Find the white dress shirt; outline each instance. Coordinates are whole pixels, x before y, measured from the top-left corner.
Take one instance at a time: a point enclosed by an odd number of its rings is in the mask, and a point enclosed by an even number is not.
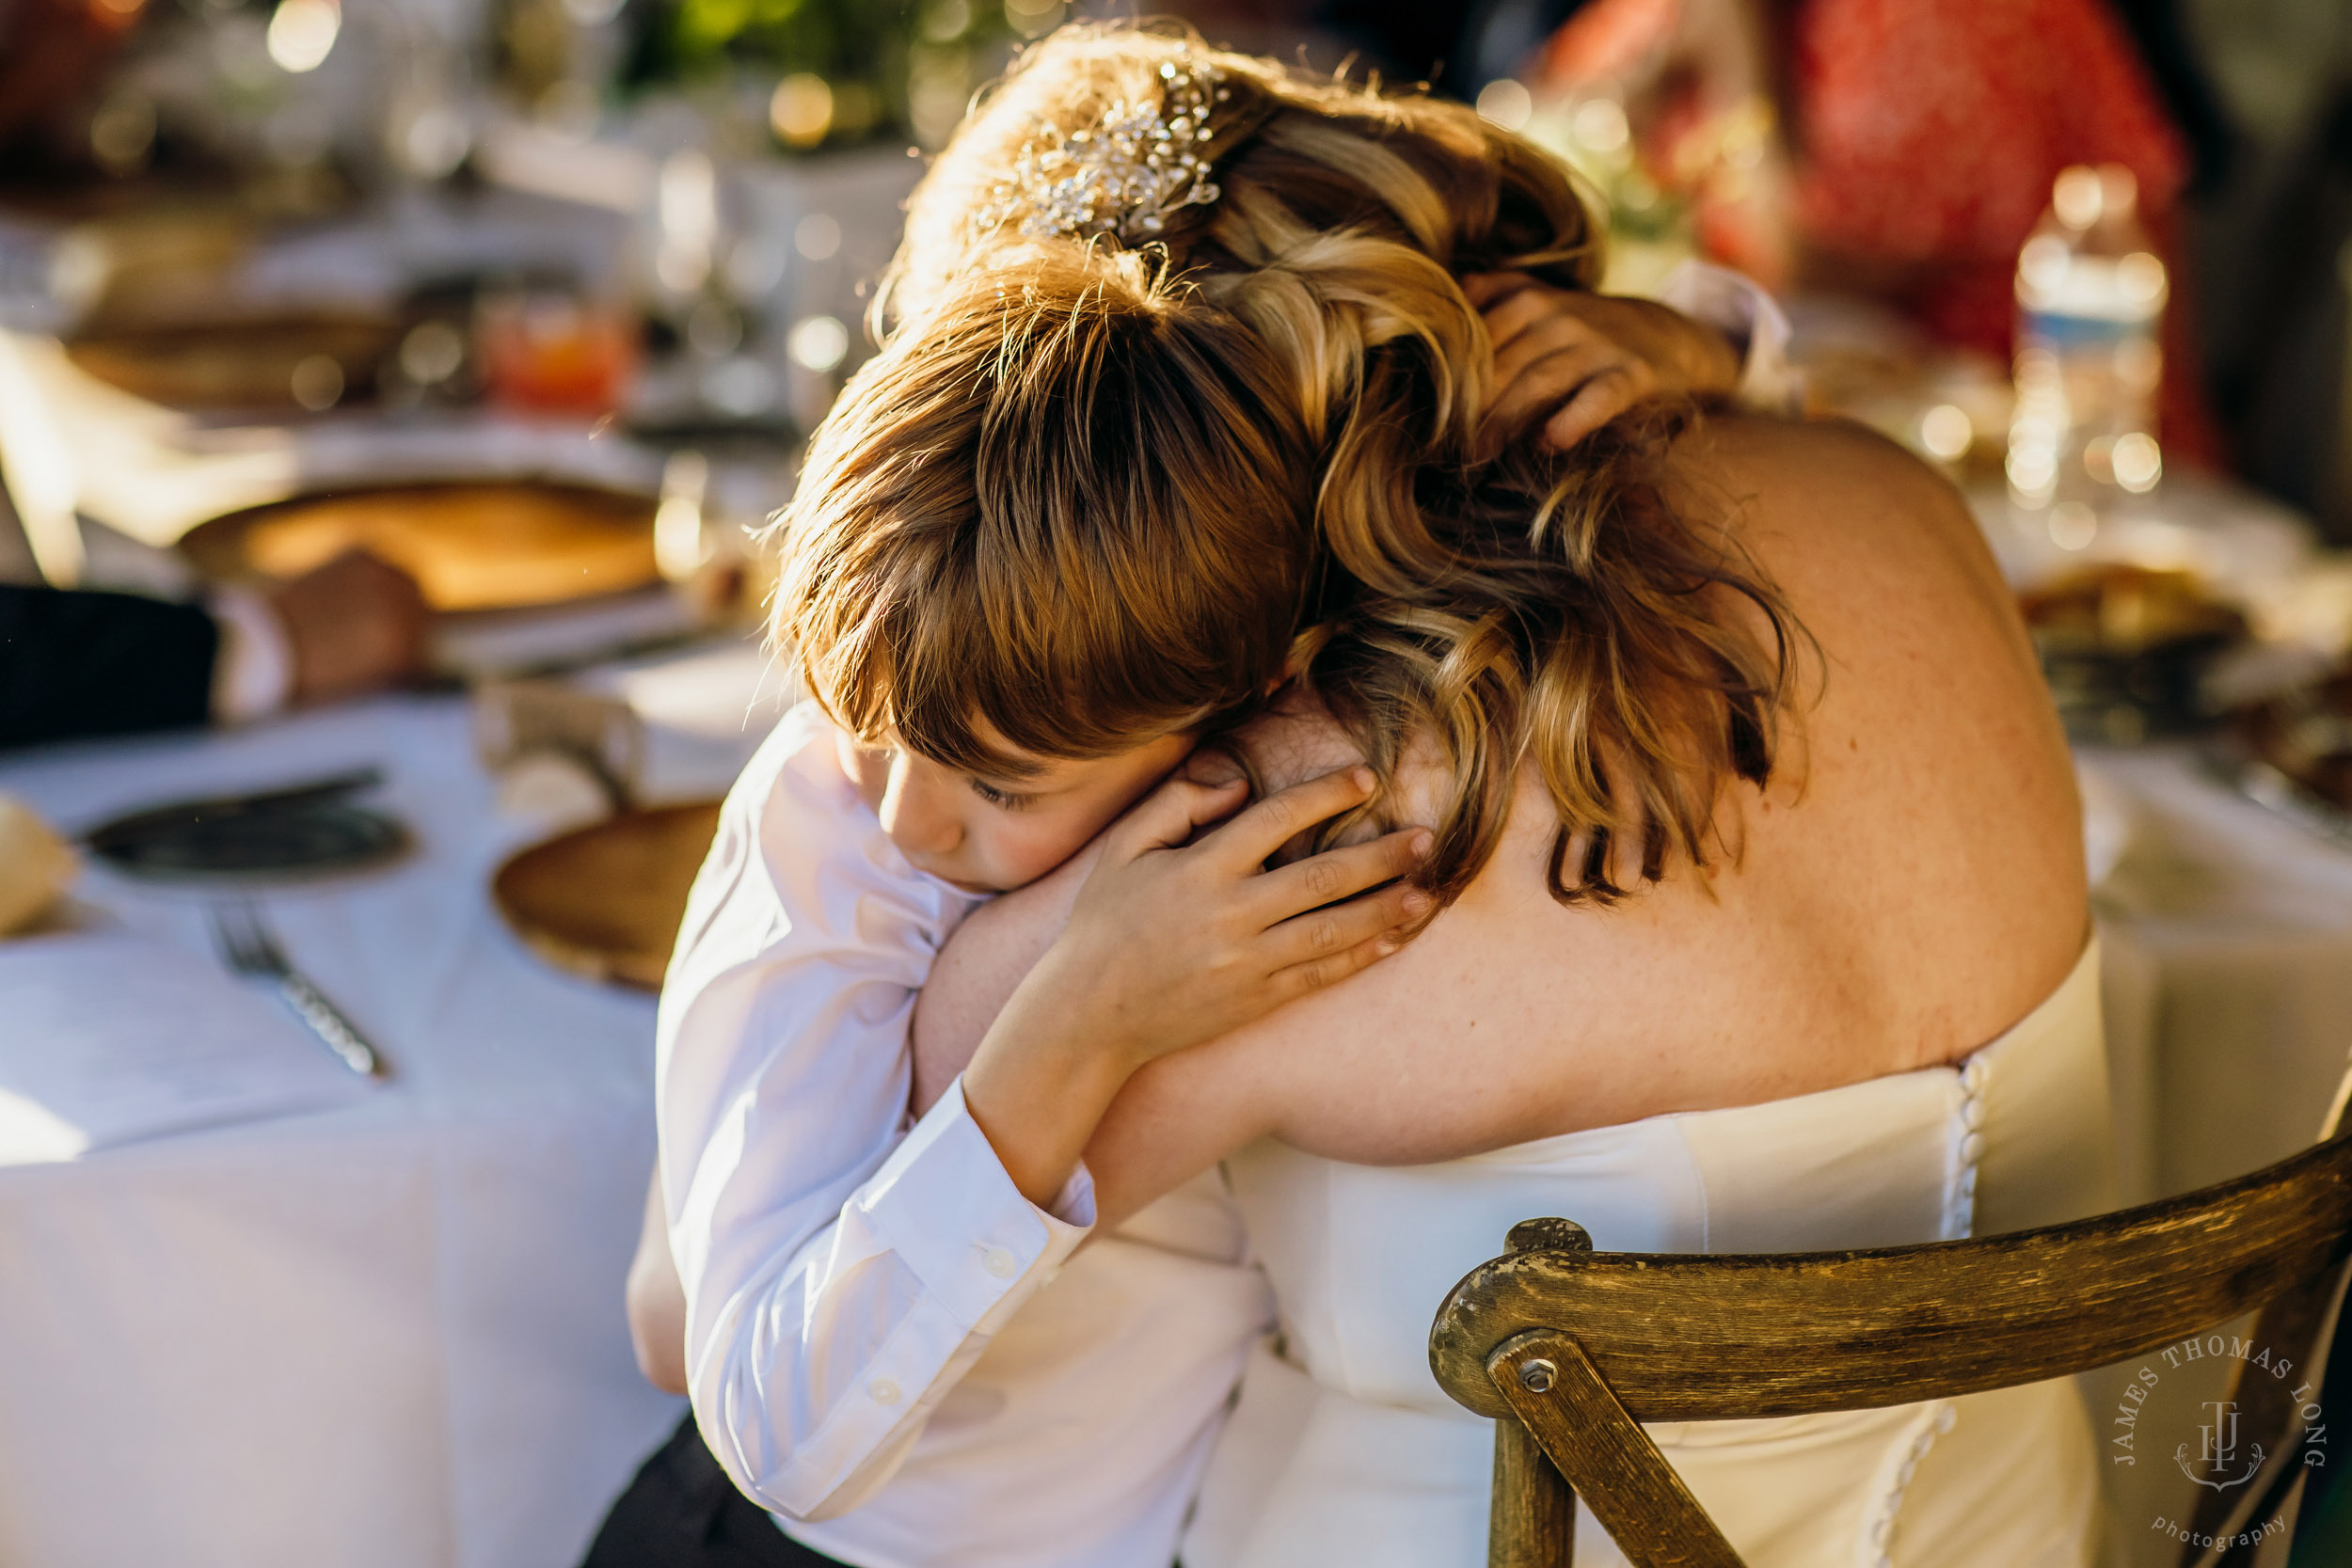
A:
[[[1243,1261],[1239,1227],[1214,1176],[1170,1196],[1073,1259],[1092,1221],[1091,1187],[1082,1169],[1049,1213],[1024,1199],[964,1108],[959,1083],[910,1131],[908,1020],[940,942],[977,900],[907,864],[842,770],[834,728],[808,704],[783,720],[734,787],[691,898],[660,1004],[657,1101],[671,1241],[688,1304],[687,1365],[698,1423],[728,1475],[807,1545],[863,1568],[1166,1568],[1219,1415],[1269,1308],[1262,1277]]]
[[[691,897],[662,997],[657,1053],[660,1155],[672,1244],[688,1302],[687,1359],[697,1422],[725,1471],[800,1541],[857,1568],[1168,1568],[1208,1454],[1252,1347],[1272,1323],[1272,1301],[1219,1173],[1204,1174],[1085,1248],[1093,1197],[1083,1169],[1047,1212],[1022,1197],[963,1105],[960,1084],[909,1128],[913,1003],[945,938],[978,900],[912,868],[840,768],[836,732],[810,704],[787,714],[736,784]],[[1776,412],[1791,400],[1785,318],[1762,289],[1739,275],[1693,263],[1669,280],[1665,301],[1726,333],[1744,352],[1739,402]]]
[[[1792,333],[1786,312],[1766,290],[1742,273],[1688,259],[1669,272],[1659,288],[1658,300],[1724,334],[1741,355],[1741,373],[1732,395],[1737,405],[1753,412],[1791,415],[1802,412],[1804,386],[1788,355]]]
[[[248,589],[230,585],[214,590],[206,603],[219,631],[211,694],[211,718],[218,724],[240,724],[272,714],[287,705],[295,676],[291,639],[278,614],[265,598]]]

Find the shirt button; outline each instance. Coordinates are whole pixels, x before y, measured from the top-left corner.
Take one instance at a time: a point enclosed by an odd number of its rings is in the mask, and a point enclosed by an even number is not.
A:
[[[1002,1247],[991,1247],[982,1254],[982,1266],[987,1273],[996,1278],[1009,1278],[1016,1273],[1018,1265],[1013,1254]]]
[[[879,1404],[887,1405],[895,1404],[900,1397],[900,1387],[895,1380],[885,1377],[873,1380],[869,1385],[868,1391],[871,1398]]]

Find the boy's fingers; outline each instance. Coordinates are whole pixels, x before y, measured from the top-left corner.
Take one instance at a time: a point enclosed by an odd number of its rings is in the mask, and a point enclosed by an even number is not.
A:
[[[1403,945],[1400,932],[1386,930],[1339,953],[1296,964],[1271,976],[1269,984],[1278,1006],[1333,985],[1392,955]]]
[[[1484,422],[1498,430],[1517,430],[1559,407],[1597,377],[1620,367],[1614,358],[1590,345],[1581,345],[1536,359],[1515,372],[1511,381],[1498,383],[1500,389],[1483,415]]]
[[[1369,892],[1347,901],[1313,910],[1284,922],[1269,930],[1266,958],[1269,968],[1279,971],[1342,954],[1421,917],[1429,909],[1429,895],[1421,890],[1402,883]]]
[[[1283,844],[1310,827],[1366,800],[1377,783],[1370,768],[1359,765],[1306,781],[1256,802],[1225,824],[1207,841],[1222,868],[1238,876],[1260,865]]]
[[[1128,812],[1105,840],[1105,853],[1120,860],[1133,860],[1151,850],[1173,847],[1184,844],[1199,828],[1225,819],[1247,799],[1246,782],[1238,777],[1218,784],[1203,784],[1180,775],[1171,777]]]
[[[1543,427],[1544,441],[1555,450],[1566,451],[1642,400],[1650,390],[1638,376],[1620,368],[1604,372],[1586,383]]]
[[[1486,322],[1486,337],[1497,348],[1562,317],[1549,289],[1532,283],[1511,293],[1496,293],[1496,301],[1480,311],[1480,320]]]
[[[1408,874],[1425,857],[1433,837],[1426,829],[1415,828],[1393,832],[1370,842],[1329,850],[1264,874],[1254,888],[1258,914],[1267,927],[1318,911],[1367,889]]]
[[[1573,321],[1552,320],[1520,334],[1497,353],[1494,364],[1494,385],[1507,388],[1524,380],[1530,372],[1557,360],[1581,361],[1591,369],[1623,361],[1629,356],[1617,343]]]

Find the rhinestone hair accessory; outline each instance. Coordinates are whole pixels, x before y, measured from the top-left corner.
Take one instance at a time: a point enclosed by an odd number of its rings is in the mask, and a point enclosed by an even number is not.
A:
[[[1217,200],[1220,189],[1210,178],[1213,102],[1227,98],[1221,71],[1196,63],[1187,51],[1158,66],[1158,103],[1112,102],[1099,121],[1056,141],[1032,141],[1016,155],[1011,175],[994,187],[990,201],[974,215],[975,233],[985,233],[1018,218],[1020,232],[1033,238],[1088,238],[1108,234],[1133,245],[1155,238],[1181,209]]]

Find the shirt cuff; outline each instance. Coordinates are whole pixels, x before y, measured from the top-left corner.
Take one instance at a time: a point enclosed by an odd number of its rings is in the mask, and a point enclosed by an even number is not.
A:
[[[1674,268],[1658,291],[1659,301],[1722,333],[1741,356],[1741,372],[1734,389],[1734,402],[1740,407],[1758,412],[1790,415],[1803,411],[1802,382],[1788,357],[1792,328],[1785,312],[1766,289],[1741,273],[1689,259]]]
[[[224,586],[210,596],[207,607],[222,633],[214,666],[210,706],[212,718],[216,723],[236,724],[265,717],[285,705],[293,690],[294,664],[291,643],[283,625],[265,599],[250,590]]]
[[[929,1291],[966,1327],[977,1327],[1016,1293],[1051,1276],[1091,1231],[1096,1219],[1091,1176],[1080,1165],[1048,1210],[1024,1197],[967,1109],[960,1076],[853,1200],[878,1233]]]

